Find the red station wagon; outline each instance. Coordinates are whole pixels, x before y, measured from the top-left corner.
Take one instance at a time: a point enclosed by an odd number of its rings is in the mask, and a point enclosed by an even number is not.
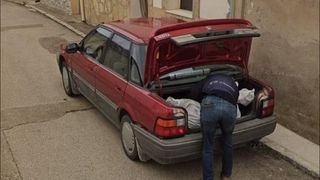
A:
[[[179,107],[175,107],[164,100],[168,97],[178,98],[188,98],[190,89],[198,82],[210,74],[217,73],[224,73],[230,75],[239,82],[239,88],[255,89],[255,100],[247,106],[238,105],[242,115],[237,119],[233,139],[234,145],[239,145],[254,141],[272,133],[276,125],[276,121],[273,115],[274,103],[274,92],[271,87],[251,77],[248,71],[248,63],[252,38],[260,36],[250,22],[239,19],[205,20],[190,22],[186,22],[177,19],[159,18],[139,18],[98,25],[79,43],[63,44],[57,58],[65,91],[70,96],[81,94],[84,96],[112,122],[121,130],[121,138],[124,151],[130,159],[145,161],[151,158],[159,163],[164,164],[186,161],[201,157],[202,143],[201,127],[193,129],[188,126],[188,115],[186,109]],[[217,131],[216,137],[220,138],[221,132]]]

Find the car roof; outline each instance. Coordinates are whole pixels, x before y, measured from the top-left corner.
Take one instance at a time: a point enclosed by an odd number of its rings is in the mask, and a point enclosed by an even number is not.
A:
[[[121,20],[110,22],[103,24],[103,25],[112,29],[128,37],[137,43],[144,44],[148,44],[150,39],[151,39],[156,31],[161,28],[167,26],[182,23],[186,21],[174,18],[167,18],[163,17],[159,18],[149,17],[151,18],[137,18],[131,19]]]

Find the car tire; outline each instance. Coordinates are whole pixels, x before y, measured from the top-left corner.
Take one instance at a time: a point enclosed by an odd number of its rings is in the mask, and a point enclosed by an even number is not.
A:
[[[133,131],[131,118],[127,115],[124,115],[121,119],[121,140],[123,149],[128,158],[129,158],[134,161],[138,161],[139,160],[137,147],[136,138]]]
[[[63,85],[65,92],[67,95],[72,97],[76,95],[73,91],[70,75],[67,65],[65,61],[64,60],[61,64],[61,72]]]
[[[249,147],[254,149],[258,149],[262,147],[262,145],[260,141],[261,138],[253,140],[248,143]]]

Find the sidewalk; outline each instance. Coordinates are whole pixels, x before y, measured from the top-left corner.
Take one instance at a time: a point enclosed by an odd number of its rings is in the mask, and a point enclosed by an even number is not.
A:
[[[311,174],[316,177],[320,177],[319,162],[319,145],[315,144],[293,132],[287,129],[279,124],[278,123],[276,129],[274,133],[264,138],[260,141],[280,154],[286,159],[290,161]],[[67,15],[61,11],[47,7],[40,3],[35,3],[31,0],[6,0],[8,1],[17,3],[23,5],[36,11],[44,15],[66,27],[77,34],[83,37],[94,27],[85,23],[81,22],[79,15]]]
[[[269,147],[276,151],[282,155],[287,159],[308,171],[314,176],[318,177],[320,176],[319,169],[319,145],[316,144],[304,138],[284,127],[278,124],[275,130],[271,135],[265,137],[260,141]]]

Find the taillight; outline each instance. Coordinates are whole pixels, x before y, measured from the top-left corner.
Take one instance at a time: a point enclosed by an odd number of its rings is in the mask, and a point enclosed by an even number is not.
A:
[[[269,116],[273,114],[274,106],[274,94],[272,89],[268,90],[267,89],[263,89],[261,93],[258,96],[258,104],[259,117],[264,117]]]
[[[261,117],[265,117],[273,114],[274,104],[274,99],[264,99],[266,100],[262,100],[261,103]]]
[[[162,118],[158,118],[155,127],[155,134],[160,137],[165,138],[181,137],[182,136],[186,133],[186,114],[184,110],[183,109],[175,108],[173,110],[173,118],[167,119]]]

